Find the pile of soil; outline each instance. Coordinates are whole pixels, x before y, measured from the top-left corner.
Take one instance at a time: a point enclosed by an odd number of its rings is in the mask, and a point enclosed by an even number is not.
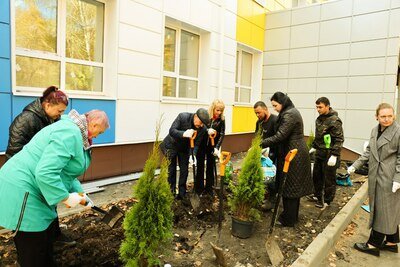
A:
[[[222,248],[228,261],[228,266],[266,266],[270,264],[265,247],[265,241],[269,228],[272,211],[264,212],[261,221],[256,223],[253,235],[247,239],[240,239],[231,235],[231,218],[226,201],[224,206],[225,210],[221,233],[218,232],[218,198],[205,195],[201,197],[201,205],[196,211],[192,209],[189,201],[175,201],[173,206],[174,216],[174,236],[170,247],[166,248],[165,254],[159,256],[162,262],[169,263],[173,266],[187,267],[192,266],[217,266],[214,254],[210,244],[212,242]],[[124,237],[121,222],[112,228],[101,222],[102,215],[90,210],[61,219],[61,223],[67,225],[65,233],[75,239],[77,243],[76,247],[56,249],[55,255],[57,263],[61,266],[123,266],[118,255],[119,247]],[[283,266],[290,266],[313,240],[319,234],[360,187],[361,183],[354,183],[353,187],[337,187],[336,197],[329,207],[320,215],[320,209],[316,208],[313,203],[303,198],[300,204],[300,210],[299,221],[294,228],[275,226],[274,236],[285,257]],[[0,266],[14,265],[16,260],[16,253],[10,233],[0,237]],[[133,199],[127,199],[115,204],[125,211],[134,204]],[[225,202],[230,192],[225,192]],[[235,180],[237,174],[233,174]]]

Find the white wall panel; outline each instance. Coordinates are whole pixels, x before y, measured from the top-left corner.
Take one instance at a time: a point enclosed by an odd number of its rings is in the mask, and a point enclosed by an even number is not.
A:
[[[346,108],[346,94],[330,93],[320,93],[322,94],[317,94],[317,98],[324,96],[328,98],[330,101],[332,108],[334,108],[336,110],[345,110]],[[343,115],[345,114],[343,113],[342,113]]]
[[[342,76],[347,76],[349,67],[349,66],[347,59],[346,61],[333,61],[319,62],[318,65],[318,76],[321,77]]]
[[[235,73],[231,72],[223,71],[223,84],[224,88],[234,88],[235,86]]]
[[[400,8],[396,9],[392,9],[390,12],[390,16],[389,33],[389,37],[399,37],[400,35]]]
[[[350,70],[349,74],[352,75],[369,75],[384,74],[385,68],[385,58],[372,58],[368,59],[355,59],[350,61]]]
[[[289,49],[290,43],[290,29],[288,26],[287,28],[283,28],[267,30],[265,32],[265,43],[266,51],[275,50],[285,49]]]
[[[310,93],[315,93],[316,89],[316,79],[314,78],[302,78],[300,79],[289,79],[288,86],[288,92],[292,93],[294,92],[301,93],[299,92]]]
[[[163,21],[163,17],[161,12],[157,10],[141,4],[128,0],[122,0],[120,6],[120,21],[127,24],[154,31],[159,33],[163,32],[163,27],[162,29]]]
[[[384,56],[386,55],[387,47],[387,39],[380,39],[382,40],[377,40],[360,42],[352,43],[351,46],[351,58],[356,58],[375,57]]]
[[[400,62],[399,61],[399,57],[397,56],[393,56],[391,57],[387,57],[386,60],[386,68],[385,73],[388,74],[397,74],[398,68]]]
[[[347,77],[331,77],[327,78],[317,78],[317,92],[325,93],[326,92],[346,92],[347,90]]]
[[[263,69],[263,77],[266,79],[286,78],[288,77],[288,65],[273,65],[269,66],[265,66]]]
[[[160,96],[161,86],[162,86],[159,79],[151,78],[140,77],[136,76],[123,75],[119,74],[118,77],[118,86],[121,90],[118,90],[118,99],[144,100],[159,100]]]
[[[315,133],[315,121],[316,117],[315,113],[316,113],[314,109],[312,108],[298,108],[303,120],[304,130],[303,128],[304,134],[304,135],[309,136],[311,132]],[[295,103],[296,107],[298,106]]]
[[[369,139],[369,137],[372,127],[368,132],[364,133],[364,137],[362,140],[361,137],[357,138],[346,137],[346,133],[345,131],[345,136],[344,147],[349,148],[353,151],[357,153],[362,154],[363,152],[363,146],[364,142]]]
[[[161,64],[161,58],[157,56],[131,51],[121,49],[119,50],[118,61],[119,62],[118,69],[118,73],[147,77],[160,78],[161,72],[160,74],[161,68],[160,70]],[[144,61],[147,64],[143,64]]]
[[[266,18],[266,29],[270,29],[278,27],[283,27],[290,26],[291,20],[291,12],[289,9],[289,11],[273,13],[267,15]]]
[[[225,4],[226,9],[230,11],[231,12],[232,12],[236,13],[237,11],[237,1],[233,1],[229,0],[230,1],[223,1]]]
[[[234,88],[223,88],[221,94],[223,96],[224,102],[226,106],[229,105],[233,105],[235,97],[235,92]]]
[[[372,13],[364,15],[356,16],[353,18],[352,29],[352,41],[358,41],[365,40],[382,38],[386,38],[388,31],[389,11],[382,11],[384,12]]]
[[[387,55],[390,56],[395,56],[400,55],[400,36],[396,38],[392,38],[388,39]],[[399,24],[400,26],[400,23]]]
[[[155,139],[155,125],[159,118],[159,102],[123,100],[119,100],[116,106],[116,142],[132,142],[149,141]],[[148,125],[148,127],[142,127],[138,130],[138,125]],[[170,124],[163,124],[163,128],[170,127]],[[164,138],[165,134],[160,137]]]
[[[219,51],[220,49],[219,45],[220,43],[220,34],[212,32],[210,35],[210,49],[214,51]]]
[[[391,93],[385,92],[383,95],[381,103],[382,102],[383,102],[391,104],[393,106],[395,106],[395,104],[397,101],[395,93]]]
[[[226,106],[224,111],[225,119],[225,132],[227,133],[231,133],[232,131],[232,113],[233,113],[232,109],[233,109],[231,105],[230,106]],[[222,143],[222,150],[224,149],[224,145]],[[228,103],[224,101],[225,105]]]
[[[389,8],[391,0],[378,0],[380,1],[374,0],[354,0],[354,8],[353,6],[354,11],[353,11],[355,15],[358,14],[373,12],[384,10]]]
[[[315,94],[305,94],[301,93],[299,94],[293,93],[288,94],[288,95],[296,107],[300,109],[303,108],[309,109],[313,109],[315,106]]]
[[[337,44],[339,45],[334,45],[320,46],[319,49],[319,60],[321,61],[334,60],[342,60],[347,59],[349,58],[350,48],[350,44]]]
[[[216,69],[218,69],[220,64],[219,59],[220,59],[219,56],[219,52],[217,51],[211,50],[210,53],[210,67]]]
[[[313,46],[318,45],[318,43],[319,23],[311,23],[313,24],[308,24],[296,26],[291,27],[290,46],[291,48],[302,47]]]
[[[219,69],[215,69],[213,68],[211,69],[210,70],[210,81],[209,81],[211,86],[218,86],[219,78],[218,80],[219,74]]]
[[[365,139],[362,142],[369,140],[370,135],[372,128],[376,126],[375,113],[375,109],[380,101],[377,101],[375,106],[370,110],[355,110],[347,111],[344,123],[345,140],[348,138],[356,138]],[[360,118],[364,118],[361,121]],[[362,151],[362,146],[361,149]]]
[[[236,18],[236,14],[229,12],[225,12],[224,17],[224,32],[225,36],[227,36],[233,39],[236,39],[236,23],[237,25]]]
[[[185,0],[166,0],[164,4],[164,11],[167,15],[171,17],[185,22],[189,22],[190,18],[190,7],[191,1]]]
[[[194,25],[202,28],[203,29],[210,31],[212,30],[213,23],[212,18],[213,18],[212,14],[214,9],[217,9],[216,5],[213,4],[207,0],[191,0],[190,3],[190,22]]]
[[[321,5],[321,20],[325,20],[338,18],[350,16],[352,15],[352,7],[353,1],[351,0],[342,0],[340,1],[334,1],[330,2],[330,1]]]
[[[237,46],[237,42],[235,40],[228,37],[224,37],[224,43],[223,47],[224,51],[225,54],[229,54],[234,56],[236,57]]]
[[[292,25],[302,24],[307,23],[315,22],[320,20],[320,5],[314,5],[316,6],[311,6],[303,8],[295,9],[292,12]]]
[[[153,8],[157,10],[162,11],[163,4],[163,0],[150,0],[152,1],[144,0],[134,0],[134,1],[139,3]]]
[[[387,92],[395,92],[397,90],[396,87],[396,83],[397,75],[385,75],[385,82],[384,91]]]
[[[351,26],[351,18],[341,18],[343,19],[339,19],[321,22],[320,39],[319,41],[321,45],[350,42]]]
[[[274,80],[263,80],[262,83],[262,92],[266,93],[270,93],[272,95],[274,92],[279,91],[287,91],[288,84],[288,80],[284,79],[285,80],[276,79],[272,79]]]
[[[384,83],[384,76],[380,75],[378,76],[359,76],[349,77],[349,92],[374,92],[379,93],[382,91],[382,87]]]
[[[211,13],[211,30],[214,32],[219,32],[220,30],[220,24],[223,23],[224,23],[224,16],[221,16],[221,8],[218,6],[216,5],[212,8]]]
[[[276,51],[267,51],[263,53],[263,64],[266,65],[281,64],[285,64],[289,63],[289,50],[278,50]]]
[[[312,77],[316,77],[317,73],[317,63],[303,63],[299,64],[290,64],[289,67],[289,77],[292,78],[299,78]]]
[[[226,71],[232,72],[236,72],[236,57],[232,55],[224,54],[223,57],[223,70]]]
[[[318,60],[318,47],[316,46],[314,47],[305,48],[297,49],[291,49],[290,52],[290,63],[298,63],[309,62],[313,62]]]
[[[163,42],[161,34],[139,28],[125,24],[121,23],[119,31],[119,46],[126,49],[133,50],[138,52],[142,52],[151,54],[161,56],[161,43]]]
[[[374,110],[381,101],[381,94],[377,95],[376,93],[351,93],[353,94],[348,94],[348,108],[350,108],[353,110]]]
[[[400,7],[400,0],[391,0],[391,8],[396,8]]]

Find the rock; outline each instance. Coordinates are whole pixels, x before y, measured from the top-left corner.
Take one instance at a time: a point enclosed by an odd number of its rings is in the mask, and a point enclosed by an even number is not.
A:
[[[335,251],[335,255],[339,258],[337,259],[344,260],[345,258],[345,257],[343,253],[339,251]]]
[[[194,264],[196,266],[201,266],[202,264],[202,262],[200,261],[195,261]]]

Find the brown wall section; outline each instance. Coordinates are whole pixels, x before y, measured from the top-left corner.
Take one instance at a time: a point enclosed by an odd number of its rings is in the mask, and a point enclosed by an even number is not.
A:
[[[119,145],[115,145],[98,147],[94,147],[92,151],[92,162],[86,173],[80,177],[80,181],[88,181],[128,174],[130,173],[142,171],[146,160],[153,146],[153,142],[147,143]],[[254,133],[249,133],[245,134],[235,134],[225,136],[222,148],[224,151],[228,151],[232,153],[247,151],[250,146]],[[342,160],[356,160],[359,155],[346,149],[342,149]],[[0,155],[0,166],[4,165],[5,155]]]

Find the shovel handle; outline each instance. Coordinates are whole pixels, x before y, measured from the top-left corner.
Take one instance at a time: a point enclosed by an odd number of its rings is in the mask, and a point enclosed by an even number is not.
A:
[[[190,146],[193,150],[194,146],[194,141],[197,135],[197,131],[194,131],[192,137],[190,139]]]
[[[212,135],[209,135],[209,137],[211,141],[211,144],[214,148],[215,144],[214,140],[217,135],[217,134],[216,130]]]
[[[223,151],[221,152],[220,161],[220,175],[222,175],[222,177],[225,173],[225,169],[226,165],[229,161],[231,157],[231,153],[229,152]]]
[[[293,159],[297,153],[298,151],[297,149],[294,149],[290,150],[287,154],[285,158],[285,164],[284,162],[283,172],[287,173],[288,172],[290,163]]]

